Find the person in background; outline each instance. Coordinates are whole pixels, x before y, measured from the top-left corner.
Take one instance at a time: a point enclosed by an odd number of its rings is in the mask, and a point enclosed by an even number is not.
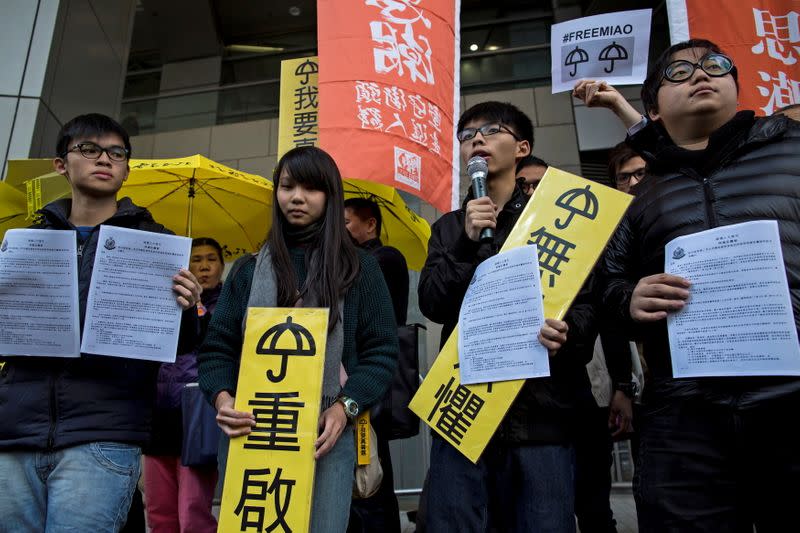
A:
[[[646,161],[634,151],[628,144],[623,141],[615,146],[609,153],[608,174],[613,183],[618,190],[627,193],[632,193],[631,189],[639,183],[644,177],[646,173]]]
[[[151,442],[145,447],[144,472],[147,523],[153,533],[185,532],[210,533],[216,532],[217,522],[211,512],[217,473],[216,463],[205,466],[184,466],[181,462],[181,451],[184,439],[192,437],[183,433],[181,398],[182,390],[186,384],[198,382],[197,352],[219,296],[224,265],[222,248],[217,241],[211,238],[195,238],[192,242],[189,269],[197,278],[203,289],[201,300],[197,305],[199,326],[197,345],[192,351],[179,355],[174,363],[163,364],[159,370],[155,420]]]
[[[516,178],[520,185],[523,191],[527,196],[531,196],[546,172],[549,165],[542,159],[529,154],[520,160],[516,168]]]
[[[350,198],[345,201],[345,226],[358,247],[366,251],[376,259],[388,286],[392,301],[397,326],[405,325],[407,316],[409,281],[407,262],[401,252],[395,248],[383,245],[379,237],[382,229],[382,217],[380,208],[375,201],[364,198]],[[348,531],[352,533],[400,533],[399,505],[394,491],[393,472],[389,443],[391,413],[389,409],[381,409],[371,418],[378,440],[378,454],[383,471],[383,478],[380,489],[372,497],[364,499],[354,499],[351,505],[351,517]],[[383,398],[382,407],[387,406],[387,398]],[[390,402],[391,389],[387,394]]]

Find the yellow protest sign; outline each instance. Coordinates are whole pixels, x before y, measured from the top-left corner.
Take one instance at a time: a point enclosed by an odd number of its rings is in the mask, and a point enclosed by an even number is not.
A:
[[[319,109],[318,90],[318,75],[319,67],[318,58],[316,56],[281,61],[281,70],[278,137],[278,160],[290,149],[300,146],[319,146],[319,128],[318,113]]]
[[[370,435],[370,415],[369,410],[360,414],[356,419],[356,430],[355,435],[356,441],[357,461],[358,465],[370,465],[371,442]]]
[[[632,196],[551,167],[546,173],[503,246],[501,252],[525,245],[537,244],[545,317],[562,319],[587,277],[630,203]],[[465,386],[461,384],[458,368],[458,328],[451,334],[409,406],[414,413],[473,462],[477,461],[522,387],[525,380],[508,381]]]
[[[244,531],[253,528],[258,531],[308,531],[315,474],[314,443],[317,438],[329,309],[303,308],[249,308],[239,374],[235,404],[237,410],[254,412],[257,424],[249,435],[231,439],[223,492],[218,532]]]

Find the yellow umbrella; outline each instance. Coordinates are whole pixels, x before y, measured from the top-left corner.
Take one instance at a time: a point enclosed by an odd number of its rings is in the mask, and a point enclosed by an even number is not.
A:
[[[178,234],[191,237],[212,237],[221,244],[227,261],[249,252],[257,251],[266,238],[271,223],[272,183],[259,176],[236,170],[199,155],[184,158],[154,160],[134,159],[129,162],[130,173],[120,192],[119,197],[129,196],[135,204],[148,209],[156,220]],[[61,196],[67,181],[58,174],[49,174],[27,182],[35,200],[32,207],[36,211],[47,203]]]
[[[29,226],[30,222],[27,218],[27,211],[25,194],[5,182],[0,182],[0,240],[1,242],[6,231],[5,230]]]
[[[355,179],[344,179],[344,198],[365,198],[375,201],[381,209],[382,221],[381,241],[385,244],[397,248],[404,256],[411,270],[421,270],[427,256],[427,247],[431,232],[429,224],[412,210],[407,205],[395,188],[386,185]]]
[[[6,183],[20,190],[25,191],[25,181],[53,172],[54,172],[53,159],[35,158],[37,159],[12,159],[8,161],[5,182]]]

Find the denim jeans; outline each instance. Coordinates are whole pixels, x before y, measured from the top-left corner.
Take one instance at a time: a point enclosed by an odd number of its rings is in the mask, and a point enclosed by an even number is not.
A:
[[[640,431],[640,454],[634,484],[640,532],[645,533],[752,533],[754,524],[758,533],[780,533],[797,530],[797,506],[800,499],[800,432],[796,419],[800,406],[800,394],[795,393],[744,409],[710,401],[703,396],[680,398],[651,398],[644,407],[636,429]]]
[[[353,426],[348,424],[331,450],[316,462],[315,480],[313,494],[310,532],[315,533],[345,533],[348,524],[354,477],[353,477],[356,459],[355,442]]]
[[[574,450],[568,445],[507,445],[492,441],[475,465],[438,435],[434,435],[431,450],[427,512],[427,530],[432,532],[483,533],[492,529],[505,532],[545,533],[574,533],[576,529],[574,515]]]
[[[93,442],[50,452],[6,451],[0,453],[0,532],[18,532],[23,531],[53,533],[70,532],[117,532],[125,524],[132,495],[140,474],[140,447],[112,442]]]

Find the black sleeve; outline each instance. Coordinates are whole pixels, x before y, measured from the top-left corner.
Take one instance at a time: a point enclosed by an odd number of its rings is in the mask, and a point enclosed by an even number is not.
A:
[[[194,351],[198,346],[201,340],[200,331],[200,324],[196,305],[183,311],[181,317],[177,351],[178,355]]]
[[[446,215],[434,224],[428,246],[428,256],[421,272],[418,288],[419,306],[422,314],[432,321],[438,323],[457,321],[459,310],[468,286],[476,268],[481,260],[478,253],[481,245],[469,239],[462,227],[458,228],[458,220],[454,212]]]
[[[582,287],[564,318],[568,325],[567,341],[558,353],[564,353],[579,354],[582,359],[581,364],[586,365],[591,359],[598,330],[596,316],[596,309],[593,292],[594,279],[591,275]]]

